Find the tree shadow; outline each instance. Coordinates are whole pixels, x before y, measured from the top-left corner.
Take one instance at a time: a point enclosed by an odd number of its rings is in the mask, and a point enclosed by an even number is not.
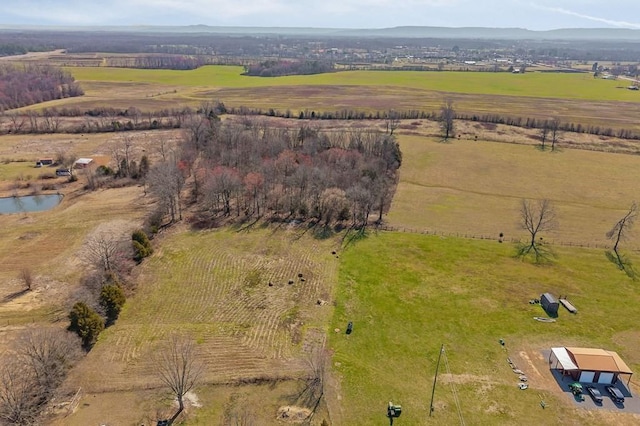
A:
[[[3,303],[6,303],[16,299],[25,294],[29,292],[29,289],[24,289],[8,294],[2,300]]]
[[[535,264],[538,265],[552,264],[557,256],[550,246],[546,245],[545,243],[539,242],[534,245],[528,243],[516,242],[516,252],[515,257],[523,260],[528,257],[532,257]]]
[[[360,240],[364,239],[368,237],[367,228],[364,226],[359,227],[351,226],[345,233],[342,239],[341,245],[345,248],[354,243]]]
[[[632,263],[627,256],[623,255],[617,255],[614,251],[610,250],[606,250],[605,255],[609,261],[614,264],[630,278],[633,280],[637,280],[637,273]]]

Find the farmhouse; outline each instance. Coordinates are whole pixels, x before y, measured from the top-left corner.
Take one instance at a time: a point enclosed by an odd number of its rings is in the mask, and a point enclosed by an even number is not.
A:
[[[74,166],[75,169],[83,169],[88,167],[93,161],[93,159],[89,158],[79,158],[79,159],[75,161]]]
[[[608,351],[603,349],[587,348],[563,347],[556,347],[551,349],[549,357],[550,368],[559,370],[563,377],[568,375],[574,380],[579,382],[609,384],[615,383],[622,376],[627,377],[627,386],[633,373],[616,352]]]

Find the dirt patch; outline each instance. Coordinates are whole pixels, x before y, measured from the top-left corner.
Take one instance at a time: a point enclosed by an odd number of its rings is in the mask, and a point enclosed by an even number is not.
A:
[[[526,363],[528,367],[527,370],[531,373],[529,374],[534,374],[539,377],[543,377],[539,371],[531,360],[531,359],[525,351],[520,351],[519,354],[520,358]]]
[[[612,337],[612,341],[626,349],[619,352],[625,361],[630,364],[640,364],[640,352],[634,349],[640,347],[640,331],[636,330],[629,330],[616,334]]]
[[[198,408],[202,407],[202,405],[197,395],[193,391],[189,391],[184,395],[183,400],[185,406],[190,407]],[[174,402],[174,404],[177,408],[178,404],[177,398]]]
[[[278,409],[276,418],[280,421],[286,423],[303,423],[311,414],[311,410],[302,407],[292,406],[283,406]]]
[[[452,383],[456,384],[479,383],[487,383],[498,384],[495,380],[488,376],[482,376],[467,374],[460,374],[456,375],[452,374],[441,374],[439,377],[441,382],[447,384]]]

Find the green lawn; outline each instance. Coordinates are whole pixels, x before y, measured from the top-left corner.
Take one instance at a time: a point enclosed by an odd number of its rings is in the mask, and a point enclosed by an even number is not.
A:
[[[576,410],[565,396],[560,396],[542,357],[542,350],[555,346],[594,346],[618,351],[634,370],[639,368],[637,325],[637,308],[640,296],[635,290],[637,284],[615,269],[598,250],[561,250],[557,265],[540,267],[514,259],[512,245],[491,242],[395,233],[372,234],[345,251],[341,257],[337,306],[331,328],[344,329],[348,321],[354,321],[353,334],[332,333],[329,344],[334,351],[334,371],[341,380],[342,408],[345,425],[384,424],[385,408],[389,400],[402,405],[404,411],[397,424],[454,424],[458,422],[450,382],[455,381],[464,417],[468,424],[517,424],[519,419],[527,419],[525,424],[562,424],[573,416],[574,423],[588,415],[582,410]],[[557,322],[552,324],[537,322],[532,317],[543,314],[541,307],[527,303],[547,290],[557,295],[568,294],[580,311],[576,316],[562,310]],[[530,389],[521,392],[516,386],[518,381],[506,362],[507,355],[513,357],[524,350],[538,368],[539,377],[523,362],[518,363],[530,377]],[[437,357],[441,343],[445,345],[450,375],[443,374],[436,393],[434,416],[429,420],[429,403]],[[549,405],[544,411],[539,405],[541,397]],[[606,423],[595,415],[590,421]],[[446,364],[441,364],[442,374],[447,372]],[[505,338],[505,349],[498,343]]]
[[[422,72],[400,71],[346,71],[319,75],[267,78],[242,76],[243,67],[231,66],[206,66],[195,70],[185,71],[128,69],[122,68],[84,67],[66,68],[80,81],[131,82],[150,83],[192,87],[197,86],[227,88],[238,88],[280,86],[334,85],[373,86],[391,86],[456,93],[502,95],[530,97],[544,97],[562,99],[576,99],[606,101],[619,101],[640,102],[640,94],[619,87],[627,87],[626,82],[597,79],[588,74],[530,73],[523,74],[468,72]]]

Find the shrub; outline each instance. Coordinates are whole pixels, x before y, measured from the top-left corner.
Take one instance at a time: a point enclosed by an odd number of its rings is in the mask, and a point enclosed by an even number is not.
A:
[[[100,305],[104,308],[107,318],[107,326],[113,324],[118,317],[121,310],[126,300],[126,298],[122,289],[118,284],[108,284],[103,286],[100,294],[99,301]]]
[[[82,344],[85,349],[90,349],[96,341],[98,336],[104,329],[105,325],[103,320],[98,313],[82,302],[77,302],[74,305],[69,315],[70,324],[68,329],[77,333],[82,340]]]
[[[144,258],[149,256],[153,253],[153,249],[149,240],[146,234],[143,230],[137,230],[132,233],[132,241],[134,252],[134,259],[139,262]]]

